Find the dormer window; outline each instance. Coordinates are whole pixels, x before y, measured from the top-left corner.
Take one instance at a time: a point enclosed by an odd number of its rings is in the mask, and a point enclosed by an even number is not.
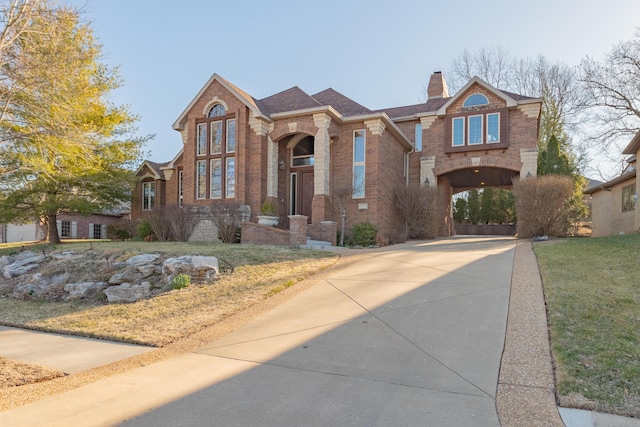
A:
[[[466,98],[463,104],[464,108],[480,106],[489,104],[488,98],[485,95],[478,93],[474,94],[473,94]]]

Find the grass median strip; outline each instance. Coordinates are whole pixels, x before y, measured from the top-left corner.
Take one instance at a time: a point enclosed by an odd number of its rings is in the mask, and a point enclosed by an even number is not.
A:
[[[580,408],[640,417],[640,304],[640,234],[622,236],[584,239],[565,239],[533,244],[543,281],[547,306],[552,350],[555,366],[558,398],[560,406]]]

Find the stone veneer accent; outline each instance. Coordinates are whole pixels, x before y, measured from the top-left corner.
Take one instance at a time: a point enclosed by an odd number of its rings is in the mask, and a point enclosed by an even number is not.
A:
[[[379,136],[383,134],[386,128],[386,126],[382,120],[380,119],[373,119],[375,120],[370,120],[364,121],[364,123],[367,127],[370,132],[374,135],[378,135]]]
[[[249,123],[250,127],[256,135],[260,136],[264,136],[273,130],[273,123],[269,123],[269,122],[263,119],[255,117],[253,111],[249,110]]]
[[[206,118],[209,112],[209,111],[213,106],[217,104],[221,104],[225,109],[227,111],[229,110],[227,103],[215,95],[210,102],[206,104],[203,110],[203,114]]]
[[[271,139],[271,137],[267,135],[267,197],[271,197],[278,198],[278,144]]]
[[[537,147],[535,148],[520,148],[520,156],[522,164],[520,171],[520,177],[524,178],[528,176],[537,176],[537,167],[538,151]]]
[[[438,119],[435,115],[433,116],[420,117],[420,121],[423,131],[429,129],[433,123]]]
[[[429,186],[433,187],[437,186],[437,181],[433,169],[435,168],[436,156],[425,156],[420,158],[420,184],[421,186],[425,185],[425,179],[429,179]]]
[[[522,112],[526,117],[531,118],[535,118],[537,119],[541,110],[539,104],[524,104],[517,106],[518,110]]]
[[[331,119],[329,115],[325,113],[318,113],[313,115],[314,123],[318,130],[315,136],[314,143],[314,195],[329,195],[330,163],[330,138],[328,130],[331,123]]]

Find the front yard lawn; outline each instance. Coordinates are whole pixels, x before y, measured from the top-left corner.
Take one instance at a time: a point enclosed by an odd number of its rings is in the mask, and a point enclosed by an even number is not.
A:
[[[164,346],[192,334],[256,303],[335,263],[338,256],[332,253],[283,247],[199,243],[157,242],[93,242],[64,244],[57,249],[68,251],[83,251],[90,250],[94,253],[121,253],[129,257],[139,253],[163,253],[178,256],[192,254],[218,256],[222,272],[219,279],[209,284],[193,285],[130,304],[107,304],[99,305],[82,302],[47,302],[35,298],[25,301],[6,298],[0,298],[0,324],[50,331],[54,331],[155,346]],[[83,265],[77,265],[78,271],[83,270]]]
[[[533,244],[544,285],[559,404],[564,407],[572,407],[613,413],[640,418],[640,234],[602,238],[573,238]]]

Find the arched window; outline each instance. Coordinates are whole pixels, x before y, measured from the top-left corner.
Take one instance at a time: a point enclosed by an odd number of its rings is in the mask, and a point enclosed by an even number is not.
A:
[[[210,110],[207,116],[208,118],[224,116],[226,115],[226,111],[223,105],[219,104],[215,104]]]
[[[488,99],[486,96],[482,94],[476,93],[477,94],[473,94],[466,98],[463,104],[463,107],[471,107],[483,105],[488,105],[489,103]]]

